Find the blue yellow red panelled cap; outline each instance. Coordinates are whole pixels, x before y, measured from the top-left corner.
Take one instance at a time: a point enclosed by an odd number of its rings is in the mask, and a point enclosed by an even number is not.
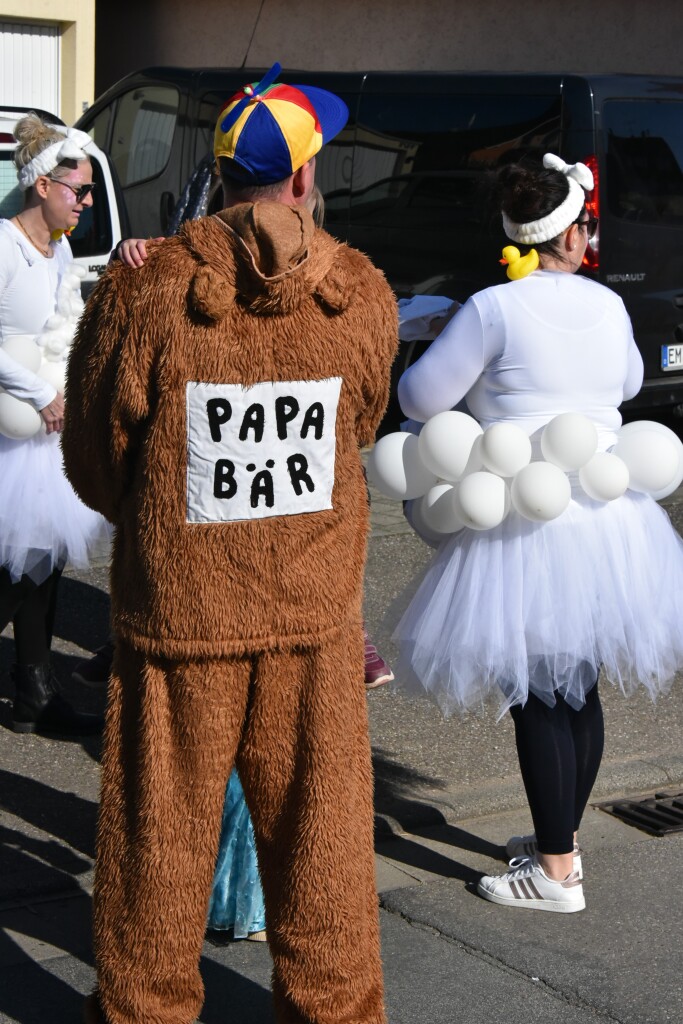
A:
[[[231,159],[229,175],[244,184],[267,185],[287,178],[309,160],[345,126],[349,115],[347,105],[333,93],[316,87],[275,83],[282,67],[276,62],[259,82],[247,84],[225,103],[219,115],[214,136],[214,155]]]

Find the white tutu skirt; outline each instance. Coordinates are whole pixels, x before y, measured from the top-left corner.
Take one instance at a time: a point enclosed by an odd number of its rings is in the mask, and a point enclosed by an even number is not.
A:
[[[14,582],[25,574],[39,584],[56,569],[62,569],[68,564],[84,569],[93,558],[105,557],[109,551],[111,528],[104,518],[83,504],[64,475],[59,433],[46,434],[42,432],[27,440],[15,441],[0,435],[0,564],[9,571]]]
[[[441,543],[395,633],[400,652],[398,677],[409,692],[428,693],[447,715],[479,704],[492,694],[498,698],[502,713],[513,704],[524,704],[530,691],[552,707],[558,691],[575,709],[581,707],[601,668],[609,680],[627,694],[644,684],[653,698],[668,689],[676,672],[683,667],[683,543],[664,512],[651,497],[631,492],[610,503],[598,503],[576,492],[566,511],[554,522],[535,524],[512,511],[498,528],[483,533],[466,529]]]

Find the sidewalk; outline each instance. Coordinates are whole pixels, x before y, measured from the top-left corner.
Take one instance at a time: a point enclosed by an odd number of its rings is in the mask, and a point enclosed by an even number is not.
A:
[[[589,808],[581,835],[585,854],[587,911],[570,916],[516,912],[484,902],[472,889],[480,873],[504,870],[501,845],[511,834],[530,830],[509,723],[490,712],[445,722],[435,708],[382,687],[368,696],[376,775],[377,853],[388,1011],[391,1024],[588,1024],[661,1024],[681,1020],[680,952],[683,945],[680,905],[681,834],[659,840],[621,823],[598,809]],[[80,1021],[80,999],[93,985],[89,922],[98,784],[98,740],[64,743],[9,732],[9,640],[0,638],[0,836],[4,844],[0,872],[0,1022],[65,1024]],[[657,789],[683,791],[683,694],[679,681],[670,695],[653,707],[642,694],[627,701],[603,685],[608,748],[593,799]],[[373,495],[372,532],[366,581],[366,620],[385,658],[394,656],[389,634],[413,576],[431,554],[406,527],[398,504]],[[207,994],[202,1024],[236,1021],[271,1024],[268,950],[257,943],[242,942],[220,947],[205,944],[203,968]],[[57,628],[57,669],[65,679],[80,655],[103,642],[107,634],[106,568],[65,578]],[[102,704],[103,694],[74,687],[70,695],[92,710]],[[680,530],[683,498],[677,494],[668,507]]]

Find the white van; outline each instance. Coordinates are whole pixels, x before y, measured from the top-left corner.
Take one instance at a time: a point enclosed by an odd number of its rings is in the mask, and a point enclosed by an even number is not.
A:
[[[108,262],[111,251],[120,240],[130,234],[122,195],[108,157],[98,148],[93,146],[89,151],[93,169],[93,179],[98,186],[93,193],[93,206],[84,208],[78,226],[69,239],[75,260],[82,266],[85,273],[82,283],[83,298],[87,297]],[[16,144],[12,133],[15,123],[30,110],[0,105],[0,218],[9,218],[22,210],[23,198],[18,186],[13,155]],[[64,124],[57,116],[37,110],[38,115],[53,123]]]

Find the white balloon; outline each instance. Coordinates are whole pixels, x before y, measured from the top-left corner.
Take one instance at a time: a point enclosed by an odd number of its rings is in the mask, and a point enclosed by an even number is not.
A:
[[[436,483],[419,502],[420,515],[430,530],[441,536],[459,531],[465,525],[457,514],[455,500],[455,488],[450,483]]]
[[[505,423],[496,423],[485,430],[482,438],[480,451],[483,465],[492,472],[502,477],[512,477],[531,461],[532,450],[531,443],[527,434],[516,425]]]
[[[51,331],[63,326],[67,322],[65,318],[58,313],[55,313],[50,316],[45,323],[43,330],[46,331]]]
[[[543,522],[557,518],[566,509],[571,497],[571,486],[564,472],[552,463],[539,461],[531,463],[525,467],[514,477],[511,488],[511,497],[512,503],[519,514],[532,521]]]
[[[579,470],[579,479],[581,486],[588,496],[594,500],[604,502],[612,501],[624,494],[629,485],[629,470],[623,460],[613,453],[605,452],[599,452],[594,455],[591,460]]]
[[[423,503],[426,498],[422,497],[421,498],[411,499],[406,502],[404,511],[406,519],[414,531],[424,542],[433,547],[438,545],[445,539],[445,535],[434,530],[429,527],[424,518],[423,511]]]
[[[434,416],[425,423],[419,436],[420,454],[425,465],[439,478],[452,482],[459,480],[465,472],[475,439],[482,434],[482,430],[476,420],[463,413],[452,411],[445,411]]]
[[[679,453],[679,468],[672,480],[664,487],[650,492],[651,496],[657,500],[661,500],[675,491],[683,482],[683,444],[675,432],[658,421],[634,421],[621,427],[618,433],[618,440],[633,434],[648,432],[658,434],[664,437],[668,437]]]
[[[466,526],[475,530],[487,530],[498,526],[508,513],[510,505],[508,490],[504,480],[499,476],[483,471],[478,471],[465,477],[458,486],[455,496],[456,513]]]
[[[577,470],[588,462],[596,452],[598,441],[597,429],[592,421],[585,416],[573,413],[563,413],[553,418],[546,426],[541,436],[541,449],[545,459],[566,471]]]
[[[25,440],[35,435],[40,429],[42,422],[40,415],[29,402],[16,398],[1,390],[0,391],[0,433],[9,438],[16,440]]]
[[[679,442],[652,430],[644,430],[620,435],[613,452],[626,463],[630,474],[629,488],[635,491],[665,496],[675,490],[680,482],[679,477],[680,463]]]
[[[65,389],[66,363],[63,361],[56,362],[44,360],[38,372],[38,376],[50,383],[59,392],[63,393]]]
[[[80,264],[74,261],[69,268],[69,272],[75,275],[79,280],[85,278],[87,272],[85,268]]]
[[[17,335],[9,337],[2,342],[2,350],[6,353],[19,364],[35,373],[39,368],[42,357],[40,349],[36,343],[33,335]]]
[[[463,473],[463,477],[480,470],[484,467],[481,454],[481,447],[484,434],[480,434],[475,437],[471,450],[470,455]]]
[[[394,432],[384,436],[376,443],[369,456],[367,466],[368,479],[379,490],[388,497],[398,500],[405,500],[422,496],[436,483],[436,475],[425,466],[420,457],[418,439],[415,435],[404,432]]]

